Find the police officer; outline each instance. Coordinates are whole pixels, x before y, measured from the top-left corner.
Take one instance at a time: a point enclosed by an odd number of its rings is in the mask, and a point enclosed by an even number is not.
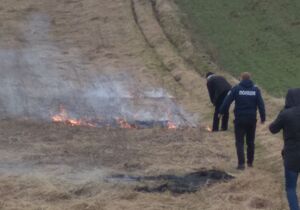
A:
[[[245,72],[241,74],[241,82],[233,88],[226,97],[220,109],[220,115],[224,114],[228,111],[230,106],[233,101],[235,101],[235,107],[234,112],[235,116],[234,125],[236,144],[236,148],[238,160],[238,164],[237,169],[241,170],[245,169],[244,141],[245,136],[246,137],[247,149],[247,163],[249,168],[253,166],[255,147],[255,136],[257,117],[257,107],[259,111],[261,123],[265,123],[265,109],[264,102],[261,95],[259,88],[255,86],[251,80],[251,76],[249,72]]]
[[[219,116],[219,110],[227,94],[231,88],[231,86],[224,77],[215,74],[211,72],[206,73],[207,82],[207,86],[211,102],[215,107],[213,122],[212,131],[218,131],[219,129],[219,119],[218,114]],[[222,122],[221,127],[222,130],[227,130],[228,128],[229,111],[225,112],[222,118]]]

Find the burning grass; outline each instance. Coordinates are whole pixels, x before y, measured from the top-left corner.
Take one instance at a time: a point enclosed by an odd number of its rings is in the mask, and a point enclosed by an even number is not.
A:
[[[205,85],[205,81],[184,64],[166,38],[153,14],[152,7],[149,1],[102,0],[92,1],[41,1],[42,9],[36,1],[27,0],[37,8],[26,12],[44,11],[48,14],[49,19],[34,15],[27,18],[13,18],[17,14],[23,14],[24,1],[16,2],[11,0],[3,2],[2,14],[6,24],[12,24],[16,27],[5,27],[3,33],[11,39],[12,29],[17,28],[16,35],[27,41],[25,50],[11,52],[6,48],[18,49],[23,46],[9,46],[10,41],[3,41],[5,62],[4,74],[12,79],[12,83],[3,81],[2,85],[19,84],[17,88],[1,89],[5,100],[1,101],[1,113],[7,113],[4,107],[21,112],[44,114],[49,119],[48,113],[59,123],[36,123],[29,121],[4,120],[0,122],[0,208],[7,210],[39,209],[56,210],[119,210],[123,209],[140,210],[158,210],[162,209],[183,210],[203,209],[208,210],[250,210],[257,209],[284,210],[285,204],[283,200],[280,170],[280,144],[274,142],[278,139],[268,136],[266,127],[258,127],[259,154],[254,168],[239,174],[234,168],[236,161],[233,137],[231,132],[210,133],[205,130],[211,119],[211,109]],[[213,168],[233,174],[236,178],[228,182],[203,187],[199,192],[174,196],[167,191],[160,193],[140,193],[135,191],[137,185],[123,185],[105,182],[105,178],[115,174],[137,174],[143,177],[158,177],[162,174],[170,174],[177,177],[197,171],[203,168],[209,170]],[[188,126],[181,129],[162,129],[161,125],[178,128],[178,122],[189,122],[178,104],[183,104],[186,109],[195,113],[202,114],[201,127]],[[27,106],[25,94],[38,89],[40,94],[34,94],[29,99],[36,99],[36,106]],[[49,100],[45,105],[43,99],[49,99],[45,93],[53,91],[54,85],[55,90],[51,96],[55,96],[54,110],[49,109]],[[279,109],[278,102],[268,98],[267,103],[272,114]],[[177,97],[171,97],[161,89],[146,92],[142,90],[158,86],[163,87]],[[151,109],[150,116],[155,114],[155,118],[142,118],[146,113],[144,107]],[[122,129],[136,124],[147,129]],[[32,20],[30,34],[22,29]],[[49,36],[39,30],[51,25]],[[102,119],[107,111],[116,115]],[[55,85],[57,81],[61,82],[64,88]],[[32,76],[28,82],[23,74]],[[49,78],[56,82],[48,86]],[[86,97],[77,97],[83,93],[87,93]],[[23,90],[22,95],[13,91]],[[125,82],[130,83],[130,87],[124,86]],[[22,37],[23,32],[30,37]],[[76,86],[75,91],[67,91]],[[175,98],[181,103],[174,103]],[[55,74],[48,77],[49,73]],[[160,3],[168,3],[164,0]],[[110,93],[113,97],[107,97]]]
[[[107,120],[98,118],[94,119],[78,119],[70,116],[70,115],[63,105],[61,105],[60,108],[60,112],[57,114],[52,116],[51,118],[53,122],[57,123],[61,123],[72,126],[76,126],[97,127],[105,127],[129,129],[155,128],[156,127],[162,128],[173,129],[188,127],[190,125],[186,124],[180,124],[177,122],[170,120],[158,120],[160,119],[154,120],[135,120],[127,121],[126,119],[122,118],[116,117],[113,119]],[[173,118],[171,114],[168,114],[169,118]]]

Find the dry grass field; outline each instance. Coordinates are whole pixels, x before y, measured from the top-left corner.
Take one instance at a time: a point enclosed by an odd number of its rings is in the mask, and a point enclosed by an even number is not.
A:
[[[119,210],[123,209],[138,210],[145,209],[150,210],[249,210],[258,209],[281,210],[287,209],[283,187],[280,151],[282,144],[279,136],[271,136],[268,131],[268,124],[283,105],[283,100],[273,98],[264,93],[268,114],[268,122],[264,125],[258,125],[257,134],[257,151],[255,167],[241,172],[235,170],[236,162],[232,125],[229,132],[209,133],[205,127],[211,124],[212,107],[209,102],[204,79],[194,70],[193,61],[200,55],[195,55],[187,32],[181,28],[177,18],[176,7],[171,1],[123,0],[56,0],[46,1],[22,0],[1,0],[0,13],[1,34],[0,38],[1,56],[0,70],[2,83],[0,95],[0,112],[3,116],[0,125],[0,210]],[[195,119],[196,126],[173,129],[162,128],[132,129],[124,129],[109,127],[98,128],[82,126],[72,126],[62,123],[50,123],[43,119],[36,121],[20,117],[23,109],[28,114],[45,111],[46,108],[36,109],[38,103],[68,88],[73,91],[69,99],[76,104],[76,96],[89,85],[93,77],[99,75],[130,75],[130,80],[125,77],[119,78],[122,84],[128,82],[125,86],[134,93],[138,90],[156,87],[164,89],[174,97],[174,101]],[[157,176],[169,174],[178,176],[198,171],[211,169],[222,170],[236,178],[229,181],[204,185],[198,192],[179,194],[174,194],[169,191],[153,193],[138,192],[134,189],[141,184],[127,179],[114,180],[108,177],[120,174],[131,176]],[[8,51],[21,55],[21,59],[8,57],[13,61],[20,61],[18,66],[5,61]],[[59,85],[53,86],[42,79],[43,73],[52,75],[51,79]],[[12,88],[1,75],[8,75],[18,81]],[[178,29],[178,36],[171,38],[173,28],[165,26],[173,23]],[[26,78],[27,74],[23,73],[23,64],[27,64],[26,71],[40,77]],[[208,61],[205,55],[201,55],[203,62],[207,62],[210,69],[216,70],[216,66]],[[17,113],[8,105],[7,100],[21,111]],[[133,97],[133,104],[143,104],[139,98]],[[220,71],[234,84],[236,80]],[[20,98],[29,97],[25,106]],[[22,92],[20,97],[9,94]],[[26,58],[27,52],[32,53],[30,58]],[[30,63],[36,57],[41,59]],[[34,99],[35,103],[31,104],[29,99]],[[55,69],[60,69],[60,73],[56,74]],[[33,16],[33,22],[33,26],[29,24]],[[52,93],[52,87],[57,89]],[[43,113],[36,114],[44,117]],[[53,75],[48,71],[54,71]]]

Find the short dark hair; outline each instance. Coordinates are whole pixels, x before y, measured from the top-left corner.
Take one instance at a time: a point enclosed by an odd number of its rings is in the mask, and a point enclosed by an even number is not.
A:
[[[215,73],[211,72],[207,72],[206,74],[206,78],[207,78]]]
[[[243,80],[247,80],[251,79],[251,74],[248,72],[243,72],[241,75],[241,79]]]

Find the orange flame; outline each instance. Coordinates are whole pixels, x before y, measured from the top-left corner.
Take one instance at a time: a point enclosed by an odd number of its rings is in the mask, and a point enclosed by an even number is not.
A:
[[[53,122],[63,123],[72,126],[82,126],[97,127],[98,124],[96,123],[99,122],[83,119],[77,119],[69,116],[68,112],[67,111],[62,104],[60,107],[60,111],[58,114],[54,115],[51,117]],[[115,121],[120,128],[126,129],[130,129],[139,128],[136,124],[131,124],[128,122],[123,118],[115,118]],[[167,121],[166,128],[169,129],[176,129],[179,127],[172,121],[171,117],[172,118],[170,114],[169,115],[169,120]],[[109,127],[112,125],[108,124],[105,126]],[[138,115],[134,116],[137,117],[137,116]]]
[[[124,119],[120,118],[116,118],[116,120],[118,124],[121,128],[130,129],[135,127],[131,125]]]
[[[206,129],[208,132],[212,132],[212,131],[211,127],[207,125],[206,128]]]
[[[167,111],[169,120],[168,120],[167,124],[167,128],[170,129],[177,129],[177,127],[175,123],[174,123],[172,118],[173,118],[170,110]]]
[[[170,121],[168,121],[167,126],[168,129],[177,129],[177,126],[175,125],[176,124]]]
[[[96,127],[96,125],[90,122],[83,120],[79,120],[74,118],[70,118],[67,113],[67,112],[61,104],[60,109],[60,113],[56,115],[52,116],[52,121],[55,122],[59,122],[67,124],[73,126],[85,126]]]

